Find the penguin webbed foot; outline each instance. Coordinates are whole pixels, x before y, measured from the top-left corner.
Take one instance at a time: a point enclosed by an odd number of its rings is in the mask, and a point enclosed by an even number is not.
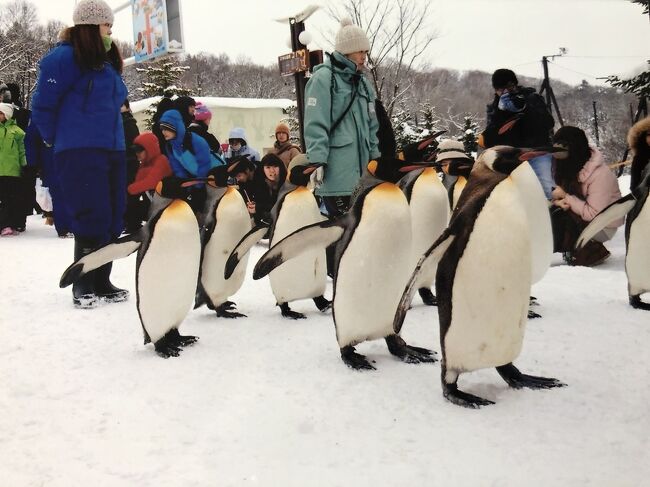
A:
[[[629,298],[629,302],[632,307],[636,309],[646,310],[650,310],[650,304],[642,301],[639,293],[639,295],[630,296]]]
[[[356,370],[376,370],[375,366],[372,366],[365,356],[360,354],[356,352],[354,346],[347,346],[340,349],[342,361],[349,367]]]
[[[540,318],[543,316],[535,312],[531,309],[529,309],[527,313],[527,318],[529,319],[533,319]]]
[[[385,339],[388,349],[391,354],[399,358],[406,363],[414,364],[421,363],[432,363],[438,361],[435,357],[435,352],[425,348],[412,346],[408,345],[399,335],[391,335],[384,338]]]
[[[437,298],[428,287],[418,288],[418,292],[424,304],[428,306],[437,306]]]
[[[215,310],[218,318],[220,317],[232,319],[242,317],[246,317],[246,315],[233,310],[236,304],[230,301],[227,301],[222,304],[216,307]]]
[[[319,310],[319,311],[324,312],[331,308],[332,304],[332,302],[321,295],[314,298],[313,297],[313,301]]]
[[[557,379],[541,377],[523,374],[511,363],[501,366],[495,368],[499,374],[510,387],[517,389],[524,388],[524,387],[532,389],[546,389],[558,387],[565,387],[566,385]]]
[[[173,329],[170,333],[170,341],[174,346],[182,348],[183,347],[192,345],[198,341],[199,337],[188,335],[181,335],[177,329]]]
[[[306,319],[306,315],[302,313],[291,310],[288,303],[277,304],[280,307],[282,316],[285,317],[296,320],[301,319]]]
[[[495,402],[461,391],[457,388],[457,383],[449,384],[444,382],[443,379],[442,384],[444,397],[451,402],[456,405],[468,408],[477,409],[481,407],[495,404]]]
[[[529,306],[538,306],[539,304],[536,297],[534,296],[529,296]]]
[[[161,357],[166,359],[172,357],[178,357],[182,349],[171,343],[167,340],[169,339],[163,338],[154,345],[156,353]]]

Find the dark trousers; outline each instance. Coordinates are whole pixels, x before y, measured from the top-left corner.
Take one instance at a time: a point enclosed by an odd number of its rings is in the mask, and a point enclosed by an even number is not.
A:
[[[351,196],[323,196],[321,199],[324,205],[330,219],[332,219],[342,215],[349,210]],[[327,247],[326,252],[327,274],[334,279],[335,269],[335,263],[336,243]]]
[[[575,244],[583,229],[587,226],[587,222],[583,221],[580,217],[569,210],[565,211],[558,207],[553,206],[550,210],[554,244],[554,252],[569,252],[573,251]]]
[[[25,217],[20,198],[22,188],[20,178],[11,176],[0,176],[0,229],[7,227],[15,229],[24,225],[24,219]]]
[[[107,243],[122,233],[126,199],[126,165],[124,152],[95,149],[75,149],[55,154],[55,164],[71,230],[75,236],[94,241],[99,246]]]

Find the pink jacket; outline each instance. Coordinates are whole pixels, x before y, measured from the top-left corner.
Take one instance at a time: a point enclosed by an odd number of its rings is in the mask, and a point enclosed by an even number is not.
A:
[[[582,193],[586,196],[584,200],[578,196],[574,195],[568,195],[564,198],[570,206],[571,211],[579,216],[585,221],[590,221],[601,211],[609,205],[621,197],[617,179],[604,162],[601,153],[596,149],[592,147],[592,156],[578,174],[578,180],[581,184]],[[617,228],[625,222],[622,217],[610,224],[607,228]]]

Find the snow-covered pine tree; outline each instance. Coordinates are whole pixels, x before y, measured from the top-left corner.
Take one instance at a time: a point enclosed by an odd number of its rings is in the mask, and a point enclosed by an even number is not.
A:
[[[187,96],[191,94],[189,90],[181,86],[180,79],[184,72],[189,70],[190,66],[182,66],[176,58],[166,58],[163,60],[147,64],[143,67],[136,68],[137,71],[144,74],[146,80],[138,90],[146,97],[165,96],[169,97],[178,96]],[[146,112],[149,116],[146,121],[147,128],[151,129],[152,118],[156,111],[157,106],[160,100],[154,102]]]
[[[421,129],[420,137],[424,138],[433,133],[437,131],[441,124],[435,113],[435,108],[428,102],[424,102],[419,111],[422,121],[419,125]]]
[[[299,121],[297,117],[297,108],[294,104],[283,109],[287,116],[280,120],[281,123],[285,123],[289,126],[291,134],[290,138],[290,142],[295,145],[300,146],[300,130]]]
[[[413,122],[413,118],[410,113],[400,108],[395,108],[393,116],[391,120],[398,149],[412,142],[419,140],[421,131]]]
[[[462,134],[458,138],[459,141],[463,142],[464,146],[465,152],[469,154],[475,154],[478,148],[477,135],[479,128],[477,123],[472,116],[466,115],[464,118],[464,125]]]

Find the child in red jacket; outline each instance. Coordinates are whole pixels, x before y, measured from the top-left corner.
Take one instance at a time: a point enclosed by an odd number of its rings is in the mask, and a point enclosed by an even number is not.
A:
[[[134,144],[133,148],[140,163],[134,182],[127,186],[127,190],[130,195],[140,195],[140,213],[144,221],[147,217],[150,202],[150,196],[147,192],[155,190],[156,185],[165,177],[172,175],[172,169],[166,156],[161,153],[157,137],[151,132],[144,132],[134,139]],[[127,233],[131,233],[137,229],[127,229]]]

